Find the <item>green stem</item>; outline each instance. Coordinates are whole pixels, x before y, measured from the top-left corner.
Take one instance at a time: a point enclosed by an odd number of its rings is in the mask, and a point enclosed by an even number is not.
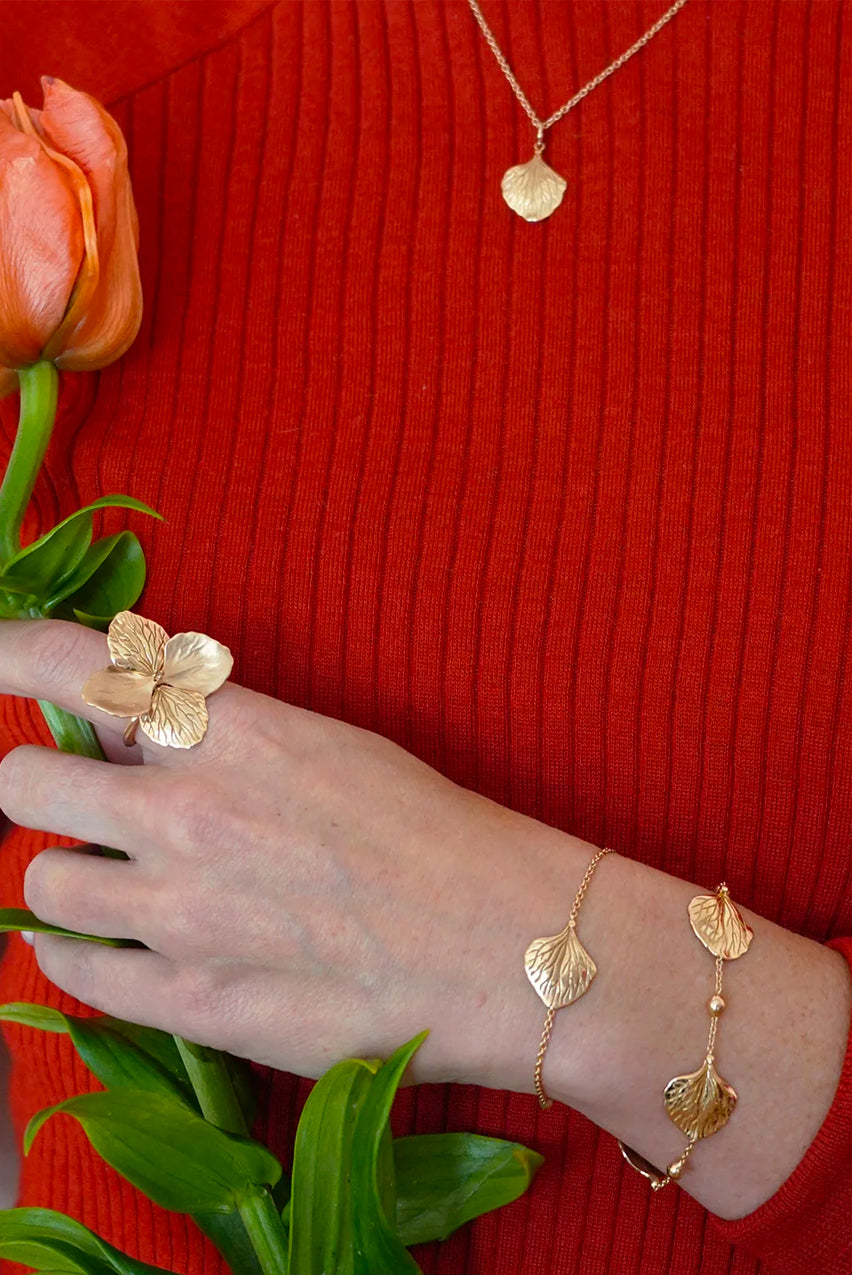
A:
[[[93,726],[89,722],[77,717],[49,702],[38,700],[39,707],[57,747],[64,752],[99,760],[105,760],[105,756]]]
[[[249,1131],[241,1106],[235,1091],[226,1059],[223,1054],[215,1050],[195,1045],[176,1035],[174,1039],[205,1119],[226,1132],[248,1137]]]
[[[20,532],[26,508],[51,436],[55,418],[58,392],[58,374],[54,363],[41,362],[18,372],[20,391],[19,423],[15,442],[0,490],[0,561],[5,565],[20,549]]]
[[[265,1191],[263,1195],[244,1198],[237,1206],[247,1232],[250,1237],[264,1275],[286,1275],[288,1260],[288,1239],[284,1224],[270,1194]]]
[[[233,1085],[226,1057],[218,1051],[193,1044],[176,1035],[175,1041],[205,1119],[227,1132],[247,1137],[249,1132],[241,1106]],[[285,1275],[288,1249],[288,1235],[270,1192],[265,1191],[262,1195],[249,1197],[239,1202],[237,1207],[261,1269],[265,1275]]]
[[[94,727],[86,720],[79,718],[49,702],[39,700],[38,704],[52,737],[60,750],[64,752],[97,760],[105,760],[105,755],[96,734]],[[127,859],[126,855],[122,852],[106,846],[100,846],[100,850],[104,856],[117,859]]]

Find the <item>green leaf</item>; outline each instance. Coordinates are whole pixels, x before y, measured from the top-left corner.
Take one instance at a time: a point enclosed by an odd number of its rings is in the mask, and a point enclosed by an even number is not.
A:
[[[239,1213],[235,1209],[228,1213],[194,1213],[193,1219],[202,1231],[212,1240],[230,1267],[244,1275],[263,1275]],[[194,1102],[183,1066],[172,1035],[105,1016],[88,1022],[111,1024],[114,1032],[125,1036],[172,1073],[177,1083],[185,1085]],[[48,1007],[24,1003],[12,1003],[0,1006],[0,1019],[39,1029],[67,1034],[69,1017]],[[286,1178],[282,1177],[276,1188],[285,1192],[289,1189]],[[2,1254],[3,1214],[0,1212],[0,1256]]]
[[[257,1092],[254,1078],[249,1062],[244,1059],[225,1054],[226,1063],[234,1090],[244,1116],[247,1126],[250,1128],[254,1122],[257,1112]]]
[[[23,930],[38,933],[53,934],[65,937],[94,942],[110,946],[124,947],[131,944],[127,940],[85,935],[43,922],[27,909],[7,908],[0,910],[0,933]]]
[[[214,1244],[230,1269],[240,1275],[264,1275],[240,1215],[237,1210],[225,1213],[193,1213],[193,1220],[198,1227]]]
[[[41,583],[34,577],[29,577],[22,572],[19,576],[13,576],[0,575],[0,588],[16,596],[36,598]],[[11,602],[7,600],[7,609],[11,606]]]
[[[67,1017],[59,1011],[43,1005],[21,1002],[14,1002],[0,1005],[0,1021],[11,1022],[41,1030],[67,1035]]]
[[[91,513],[80,513],[65,520],[34,542],[23,549],[8,563],[4,574],[5,588],[11,589],[16,579],[33,596],[40,600],[46,598],[57,585],[73,573],[83,558],[91,541],[93,521]]]
[[[427,1034],[423,1033],[402,1047],[383,1065],[353,1058],[332,1068],[315,1085],[304,1108],[296,1134],[291,1200],[282,1213],[290,1230],[289,1275],[417,1275],[420,1269],[396,1234],[394,1164],[389,1131],[389,1117],[393,1099],[407,1064]]]
[[[160,515],[148,506],[132,497],[116,494],[100,498],[70,515],[38,539],[15,554],[6,564],[2,587],[9,591],[25,591],[40,601],[57,594],[64,583],[73,576],[85,557],[91,541],[94,512],[105,508],[116,507],[131,509],[159,519]]]
[[[143,513],[163,522],[163,516],[154,509],[136,498],[121,494],[111,494],[96,499],[88,505],[72,514],[66,521],[87,513],[106,508],[124,508]]]
[[[543,1162],[542,1156],[520,1144],[466,1133],[444,1133],[400,1138],[393,1141],[397,1186],[396,1219],[397,1233],[406,1246],[445,1239],[463,1224],[480,1215],[508,1204],[524,1193]]]
[[[289,1219],[291,1195],[291,1181],[290,1176],[282,1173],[282,1177],[276,1185],[271,1191],[274,1201],[286,1226],[289,1227]]]
[[[34,1115],[24,1133],[24,1151],[27,1155],[40,1129],[51,1116],[64,1112],[78,1120],[95,1149],[114,1169],[161,1207],[184,1213],[230,1210],[242,1198],[261,1194],[264,1188],[279,1181],[282,1166],[264,1146],[251,1140],[224,1133],[171,1097],[151,1092],[119,1089],[107,1092],[78,1095]]]
[[[302,1111],[295,1138],[289,1212],[285,1211],[290,1230],[289,1275],[350,1275],[354,1272],[352,1200],[350,1172],[353,1140],[359,1110],[380,1066],[379,1062],[350,1059],[333,1066],[315,1084]]]
[[[106,632],[113,617],[92,615],[73,607],[74,619],[80,624],[102,632]]]
[[[89,547],[77,567],[48,599],[44,607],[45,611],[54,611],[63,603],[62,611],[70,616],[74,608],[95,616],[112,616],[122,610],[129,610],[138,599],[144,586],[146,570],[145,557],[138,539],[133,532],[126,530],[97,541]]]
[[[169,1095],[195,1110],[196,1106],[187,1087],[182,1088],[168,1071],[149,1055],[101,1018],[78,1018],[68,1016],[69,1034],[82,1060],[107,1089],[134,1089]]]
[[[17,553],[7,565],[7,571],[11,564],[19,561],[32,554],[35,549],[57,533],[79,520],[90,521],[93,513],[106,508],[125,508],[146,514],[162,521],[162,515],[147,505],[133,497],[119,494],[111,494],[97,499],[89,504],[74,512],[37,540]]]
[[[84,1017],[67,1015],[53,1008],[29,1003],[0,1004],[0,1020],[69,1035],[80,1057],[105,1087],[142,1089],[169,1094],[197,1109],[196,1100],[172,1036],[156,1029],[140,1027],[106,1015]]]
[[[191,1092],[191,1086],[177,1048],[174,1037],[170,1034],[150,1027],[145,1027],[106,1015],[93,1020],[109,1027],[110,1031],[125,1038],[141,1051],[155,1061],[170,1074],[175,1082],[187,1092]]]
[[[352,1168],[352,1195],[355,1236],[355,1275],[402,1275],[419,1272],[419,1267],[397,1235],[395,1223],[395,1184],[393,1180],[393,1158],[385,1154],[390,1112],[395,1094],[409,1061],[429,1033],[423,1032],[398,1049],[378,1072],[359,1110],[353,1143]]]
[[[124,1254],[75,1220],[56,1211],[38,1208],[19,1208],[0,1211],[0,1260],[16,1262],[58,1275],[162,1275],[163,1268],[155,1267]]]

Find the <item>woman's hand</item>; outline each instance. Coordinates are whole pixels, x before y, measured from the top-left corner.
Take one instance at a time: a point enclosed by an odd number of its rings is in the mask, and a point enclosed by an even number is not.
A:
[[[37,747],[16,748],[0,765],[0,806],[18,823],[125,850],[130,862],[54,848],[36,856],[24,879],[27,904],[43,919],[81,932],[140,940],[148,951],[36,935],[36,957],[50,980],[93,1007],[311,1077],[346,1055],[384,1056],[424,1027],[431,1029],[410,1080],[459,1080],[529,1092],[544,1012],[523,971],[523,954],[531,938],[561,930],[593,847],[461,789],[385,739],[228,684],[209,698],[209,734],[189,752],[121,744],[121,721],[84,706],[80,691],[88,675],[106,663],[106,639],[82,627],[42,621],[0,624],[0,691],[50,700],[95,722],[111,762],[96,762]],[[687,904],[698,888],[618,855],[602,861],[579,917],[579,935],[599,967],[590,991],[556,1019],[544,1077],[547,1089],[662,1166],[683,1152],[683,1136],[668,1120],[660,1096],[668,1079],[701,1061],[713,967],[685,920]],[[726,1016],[718,1047],[720,1066],[741,1097],[729,1125],[692,1157],[684,1187],[721,1216],[741,1216],[765,1200],[793,1170],[829,1110],[846,1049],[850,996],[848,965],[839,955],[743,910],[756,935],[747,956],[725,973]]]
[[[542,1010],[523,973],[523,951],[553,905],[553,889],[545,884],[555,852],[583,844],[465,791],[386,739],[229,684],[209,698],[209,733],[188,752],[158,747],[140,735],[130,750],[120,741],[124,722],[84,705],[80,692],[87,675],[108,663],[105,638],[87,629],[58,622],[4,622],[0,630],[0,691],[51,700],[96,724],[110,762],[98,762],[31,746],[17,748],[0,764],[0,807],[18,824],[124,850],[129,862],[54,848],[37,855],[25,875],[26,904],[43,920],[80,932],[139,940],[148,950],[118,949],[37,934],[35,955],[50,980],[89,1006],[310,1077],[346,1055],[384,1056],[425,1026],[431,1035],[417,1056],[415,1080],[463,1080],[529,1091]]]

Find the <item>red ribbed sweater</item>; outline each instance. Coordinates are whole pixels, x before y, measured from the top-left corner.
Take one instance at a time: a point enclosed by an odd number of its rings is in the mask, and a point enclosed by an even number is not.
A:
[[[130,354],[99,377],[64,377],[59,425],[36,501],[43,526],[103,492],[129,491],[165,513],[164,526],[133,520],[150,554],[143,610],[169,628],[209,630],[235,650],[237,678],[250,686],[387,734],[459,782],[540,819],[711,888],[723,876],[743,904],[820,941],[852,934],[852,670],[848,664],[852,587],[852,19],[837,0],[692,0],[667,28],[553,130],[547,156],[571,183],[562,207],[546,224],[525,225],[501,203],[500,173],[530,154],[533,136],[463,0],[284,0],[249,3],[4,1],[0,96],[20,87],[36,102],[36,74],[53,73],[107,101],[127,133],[141,224],[146,323]],[[789,1184],[752,1218],[720,1225],[676,1189],[653,1199],[609,1138],[567,1109],[540,1115],[532,1097],[436,1086],[402,1094],[397,1130],[468,1128],[519,1139],[543,1151],[547,1165],[521,1202],[416,1255],[426,1273],[481,1275],[751,1275],[759,1270],[836,1275],[852,1270],[852,1058],[825,1126]],[[186,1220],[156,1210],[103,1167],[71,1120],[50,1121],[25,1165],[21,1201],[66,1209],[142,1259],[195,1275],[220,1273],[219,1261]],[[625,49],[664,11],[666,0],[484,0],[485,11],[534,105],[547,114]],[[16,1121],[90,1083],[64,1038],[10,1029]],[[30,950],[13,938],[1,971],[0,998],[69,1004],[39,976]],[[273,1076],[261,1131],[285,1154],[307,1084]],[[3,846],[3,902],[18,902],[24,865],[46,839],[17,832]],[[6,704],[3,746],[34,736],[28,708]]]

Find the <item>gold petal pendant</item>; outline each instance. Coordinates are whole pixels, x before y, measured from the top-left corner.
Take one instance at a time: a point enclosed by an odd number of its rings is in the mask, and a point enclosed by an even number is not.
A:
[[[703,945],[715,956],[728,960],[738,959],[747,951],[753,937],[753,930],[744,920],[736,906],[731,900],[726,885],[721,885],[715,895],[699,895],[693,898],[688,906],[689,919],[694,932]]]
[[[571,1004],[582,996],[588,989],[597,972],[596,964],[577,937],[573,926],[569,924],[557,935],[535,939],[529,946],[525,954],[525,968],[530,981],[547,1008],[558,1009]]]
[[[699,1070],[693,1073],[673,1078],[668,1084],[664,1092],[665,1107],[670,1118],[677,1127],[690,1138],[699,1139],[711,1136],[726,1124],[737,1103],[737,1093],[717,1072],[711,1058],[707,1057]]]
[[[539,155],[535,155],[528,163],[511,167],[504,175],[501,185],[504,199],[510,208],[528,222],[538,222],[550,216],[560,204],[568,183],[541,159]]]

